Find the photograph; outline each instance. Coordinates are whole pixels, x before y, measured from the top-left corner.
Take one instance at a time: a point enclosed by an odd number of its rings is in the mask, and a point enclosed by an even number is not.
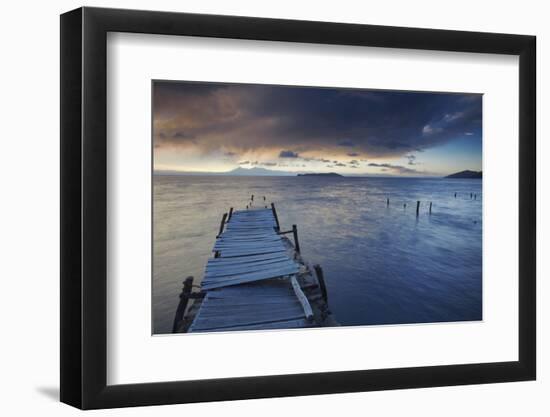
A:
[[[152,80],[152,203],[153,209],[152,334],[264,331],[349,326],[404,325],[476,321],[483,321],[482,272],[483,199],[482,176],[482,94],[463,92],[414,91],[165,80]]]

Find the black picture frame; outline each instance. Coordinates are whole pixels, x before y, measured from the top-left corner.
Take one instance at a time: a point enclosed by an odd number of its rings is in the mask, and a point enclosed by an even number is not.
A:
[[[84,7],[61,15],[61,325],[61,401],[83,409],[89,409],[320,394],[532,380],[536,378],[536,70],[536,38],[532,36],[273,19],[113,9]],[[106,51],[108,32],[120,32],[345,45],[517,55],[519,62],[519,361],[504,362],[285,375],[121,385],[107,386],[107,304],[107,122],[106,99],[107,90]]]

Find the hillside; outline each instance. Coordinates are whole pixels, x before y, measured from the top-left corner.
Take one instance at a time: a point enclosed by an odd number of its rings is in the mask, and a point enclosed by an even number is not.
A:
[[[466,170],[446,176],[445,178],[460,179],[481,179],[482,177],[482,171],[477,171]]]

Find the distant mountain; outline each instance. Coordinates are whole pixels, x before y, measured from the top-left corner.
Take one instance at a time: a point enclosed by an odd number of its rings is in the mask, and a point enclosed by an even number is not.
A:
[[[446,176],[445,178],[462,179],[481,179],[482,177],[482,171],[476,172],[478,171],[465,170],[463,171]]]
[[[342,175],[335,173],[298,173],[297,176],[312,176],[331,177],[343,177]]]
[[[154,171],[154,175],[161,176],[293,176],[297,174],[285,171],[279,171],[256,167],[248,169],[239,167],[230,171],[222,172],[211,172],[189,171],[180,171],[160,170]]]
[[[267,169],[258,167],[254,167],[249,169],[239,167],[220,175],[241,176],[290,176],[295,174],[289,172],[272,170]]]

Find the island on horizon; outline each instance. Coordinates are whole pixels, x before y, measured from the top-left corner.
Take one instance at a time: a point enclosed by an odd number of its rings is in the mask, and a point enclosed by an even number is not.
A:
[[[332,177],[343,177],[343,175],[332,172],[328,173],[298,173],[297,176],[313,176]]]
[[[482,179],[482,171],[477,171],[466,170],[446,176],[443,178],[458,179]]]

